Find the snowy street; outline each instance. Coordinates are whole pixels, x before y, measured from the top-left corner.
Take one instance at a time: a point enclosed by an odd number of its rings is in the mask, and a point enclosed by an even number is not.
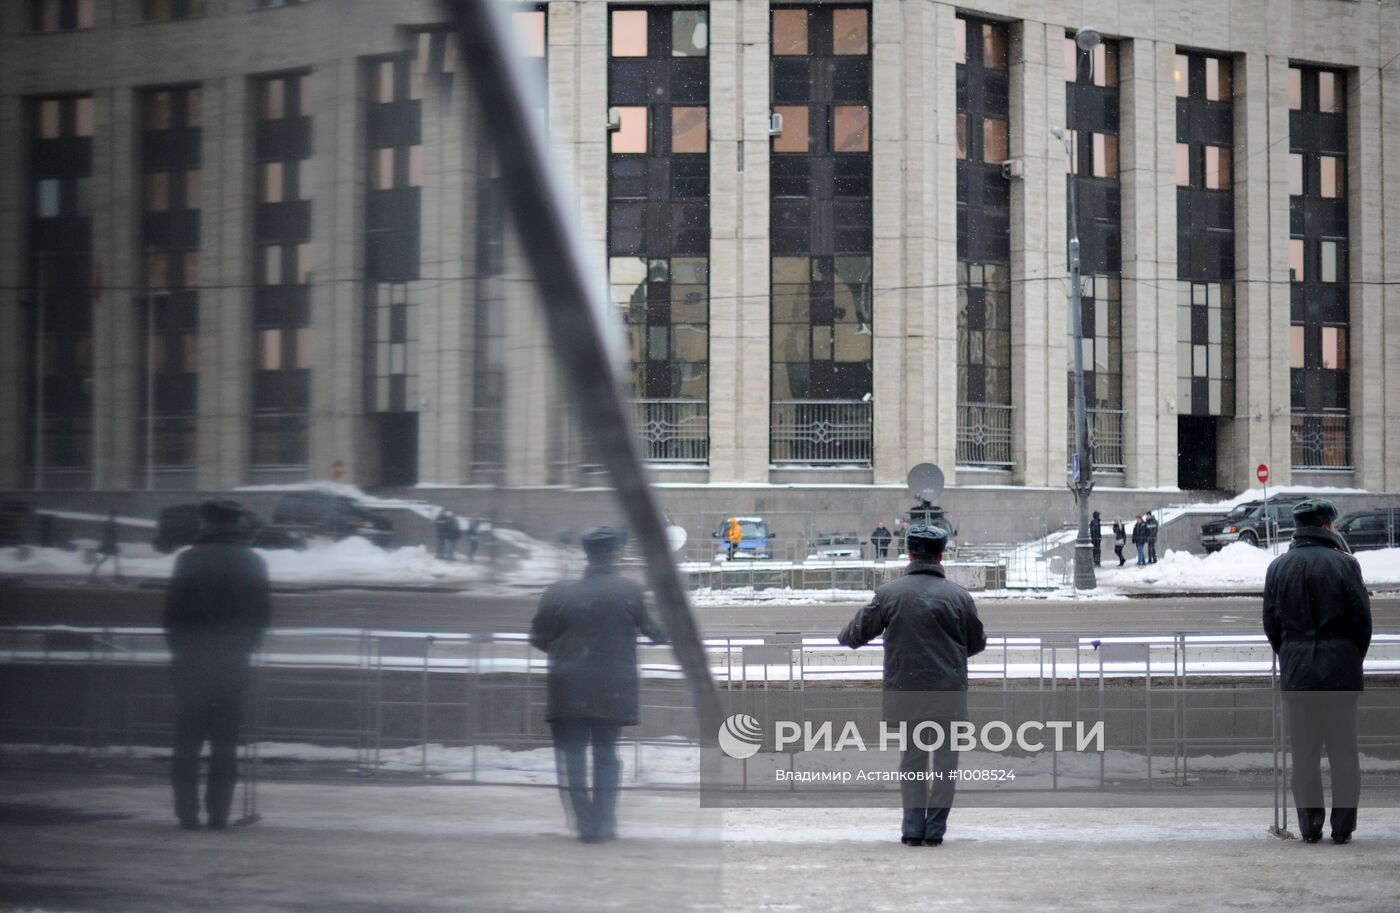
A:
[[[803,911],[948,910],[960,913],[1015,909],[1161,913],[1210,909],[1274,911],[1284,890],[1291,908],[1391,913],[1396,889],[1394,861],[1400,849],[1400,810],[1364,810],[1355,842],[1347,847],[1279,840],[1265,834],[1272,817],[1267,809],[953,810],[947,844],[938,848],[906,848],[897,843],[897,812],[885,809],[702,810],[689,797],[630,791],[621,800],[619,841],[605,846],[581,845],[566,834],[557,794],[552,788],[290,783],[260,785],[261,821],[248,828],[188,834],[173,826],[164,781],[108,775],[31,775],[9,770],[4,776],[5,798],[0,807],[0,906],[13,910],[142,912],[201,910],[267,911],[498,910],[502,911],[683,910]]]

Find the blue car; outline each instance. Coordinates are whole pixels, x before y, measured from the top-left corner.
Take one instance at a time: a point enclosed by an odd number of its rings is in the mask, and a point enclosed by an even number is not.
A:
[[[768,559],[772,557],[771,543],[774,537],[765,520],[759,517],[741,517],[725,519],[713,536],[715,540],[715,555],[728,555],[730,547],[728,532],[731,520],[738,520],[741,531],[741,539],[732,556],[736,559]]]

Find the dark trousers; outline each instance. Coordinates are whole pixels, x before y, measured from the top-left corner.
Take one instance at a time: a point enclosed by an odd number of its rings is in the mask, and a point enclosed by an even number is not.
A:
[[[445,560],[454,560],[455,556],[456,540],[446,537],[442,537],[438,539],[437,558]]]
[[[121,578],[120,567],[120,556],[118,551],[101,551],[99,555],[98,559],[91,569],[90,578],[96,578],[101,567],[109,558],[113,561],[114,573],[115,578]]]
[[[1157,543],[1155,538],[1147,540],[1148,563],[1156,563],[1158,559],[1156,547]]]
[[[1101,538],[1091,538],[1093,559],[1095,566],[1099,566],[1101,563],[1101,554],[1102,542]]]
[[[926,751],[912,744],[913,725],[910,725],[911,743],[901,755],[900,772],[907,777],[922,772],[942,773],[943,779],[901,779],[901,796],[903,808],[902,836],[906,838],[934,839],[944,837],[955,791],[955,783],[949,776],[957,767],[958,753],[949,747],[946,740],[943,745],[932,751]],[[944,723],[945,734],[949,727]]]
[[[875,542],[873,545],[875,558],[879,559],[883,559],[887,558],[888,546],[888,542]]]
[[[1114,551],[1116,556],[1119,560],[1119,564],[1120,568],[1124,564],[1126,560],[1124,556],[1124,544],[1118,543],[1120,544],[1115,544]]]
[[[201,747],[206,739],[211,745],[205,805],[210,825],[217,827],[227,825],[237,777],[237,759],[239,720],[245,685],[244,677],[201,677],[199,669],[176,671],[176,713],[172,771],[176,815],[183,824],[196,824],[199,818],[198,786]]]
[[[1330,767],[1332,794],[1331,830],[1333,835],[1350,835],[1356,828],[1360,783],[1357,704],[1359,695],[1355,692],[1299,692],[1285,695],[1288,708],[1292,759],[1292,790],[1301,833],[1304,837],[1321,835],[1326,813],[1321,770],[1321,756],[1325,748]]]
[[[616,832],[615,812],[620,782],[620,764],[615,746],[622,726],[615,722],[597,719],[574,718],[553,720],[550,724],[557,755],[562,765],[560,787],[571,807],[579,836],[586,838],[613,838]],[[591,793],[589,788],[587,754],[591,742],[593,772]]]

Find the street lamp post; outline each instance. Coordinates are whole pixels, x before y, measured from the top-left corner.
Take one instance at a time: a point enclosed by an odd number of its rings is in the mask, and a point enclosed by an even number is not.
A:
[[[1072,490],[1078,507],[1078,533],[1074,554],[1074,587],[1080,590],[1096,589],[1096,583],[1090,527],[1089,499],[1093,488],[1092,473],[1092,457],[1089,447],[1084,370],[1080,247],[1077,206],[1077,178],[1073,135],[1056,127],[1052,132],[1063,144],[1069,161],[1068,200],[1069,216],[1068,263],[1070,280],[1070,324],[1072,337],[1075,445],[1073,464]],[[1078,53],[1090,52],[1089,62],[1091,75],[1093,64],[1092,50],[1102,41],[1099,31],[1086,27],[1078,30],[1075,37]],[[1071,107],[1074,95],[1071,90],[1069,96]],[[1068,118],[1073,123],[1072,106]]]

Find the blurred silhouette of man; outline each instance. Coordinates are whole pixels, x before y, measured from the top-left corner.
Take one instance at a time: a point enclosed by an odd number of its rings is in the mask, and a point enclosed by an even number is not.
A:
[[[120,548],[117,513],[114,508],[103,523],[101,537],[97,551],[98,559],[91,569],[90,577],[93,581],[97,580],[99,569],[109,558],[113,561],[114,573],[114,580],[121,580],[120,559]]]
[[[1293,763],[1292,790],[1302,839],[1310,844],[1320,841],[1326,814],[1321,775],[1321,754],[1325,747],[1332,776],[1331,838],[1338,844],[1348,843],[1356,826],[1360,784],[1358,748],[1358,700],[1364,684],[1363,663],[1371,641],[1372,625],[1369,597],[1358,563],[1332,527],[1338,514],[1334,505],[1325,499],[1308,499],[1293,506],[1295,528],[1289,550],[1271,562],[1266,574],[1263,613],[1264,630],[1279,660],[1280,686],[1287,706]]]
[[[246,544],[240,525],[242,508],[234,501],[207,501],[200,506],[201,530],[194,544],[179,556],[167,590],[163,621],[166,640],[171,653],[176,712],[172,773],[176,815],[182,828],[193,829],[199,825],[199,758],[204,740],[211,744],[205,803],[209,828],[226,828],[237,777],[237,753],[240,710],[250,673],[250,659],[270,620],[270,585],[264,560]]]
[[[617,574],[612,563],[626,541],[625,531],[598,526],[583,533],[582,544],[589,563],[581,579],[554,584],[543,595],[530,631],[530,643],[549,657],[546,716],[557,752],[562,758],[561,789],[565,792],[580,840],[589,844],[616,838],[615,810],[620,782],[620,764],[615,747],[621,727],[638,723],[637,634],[642,633],[657,645],[667,641],[663,633],[646,612],[642,586]],[[593,778],[591,794],[589,789],[586,752],[592,746]]]
[[[986,649],[985,633],[972,598],[964,588],[946,579],[942,558],[948,542],[948,532],[936,525],[914,524],[904,532],[910,561],[906,574],[878,588],[871,602],[859,611],[838,635],[839,643],[855,650],[884,634],[883,718],[891,724],[903,723],[908,734],[921,722],[936,722],[948,733],[950,721],[966,717],[967,660]],[[910,846],[939,846],[943,842],[956,785],[948,774],[957,767],[957,753],[945,738],[937,749],[925,750],[911,740],[901,757],[903,820],[901,842]],[[933,772],[935,779],[915,779]]]

